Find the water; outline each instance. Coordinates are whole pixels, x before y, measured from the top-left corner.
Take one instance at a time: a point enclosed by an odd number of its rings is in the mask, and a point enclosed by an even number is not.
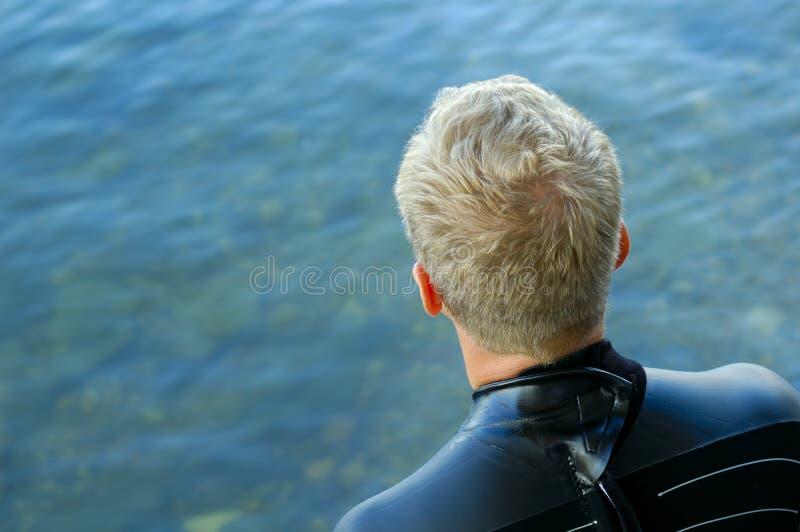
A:
[[[402,478],[422,462],[457,428],[470,403],[454,336],[445,321],[425,318],[414,295],[379,293],[306,295],[296,274],[305,266],[318,266],[325,276],[341,265],[358,272],[373,264],[407,271],[412,262],[390,191],[403,144],[440,87],[515,71],[555,90],[603,127],[617,146],[626,177],[626,217],[633,239],[632,256],[615,276],[607,334],[620,352],[650,365],[696,370],[741,360],[766,364],[799,386],[800,210],[800,43],[798,2],[610,3],[597,1],[517,3],[300,1],[255,3],[238,0],[145,3],[6,0],[0,7],[0,258],[0,520],[3,530],[182,530],[193,531],[327,530],[349,506]],[[254,293],[248,277],[270,259],[297,272],[284,292]]]

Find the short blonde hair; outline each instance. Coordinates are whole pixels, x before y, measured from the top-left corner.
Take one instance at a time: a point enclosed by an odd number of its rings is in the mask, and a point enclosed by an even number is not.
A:
[[[508,76],[440,90],[427,116],[407,144],[394,189],[406,231],[418,261],[426,268],[447,309],[458,323],[485,348],[498,353],[530,354],[546,362],[558,355],[551,347],[568,338],[585,333],[604,321],[611,274],[618,251],[622,205],[620,169],[610,140],[591,122],[559,98],[520,76]]]

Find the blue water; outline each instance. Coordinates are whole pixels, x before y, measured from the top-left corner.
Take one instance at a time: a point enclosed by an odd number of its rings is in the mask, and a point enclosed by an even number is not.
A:
[[[0,459],[0,522],[3,530],[184,530],[189,532],[329,529],[349,506],[402,478],[428,457],[457,428],[470,403],[455,338],[446,321],[425,318],[414,295],[374,291],[313,296],[294,276],[283,290],[252,290],[250,276],[272,258],[277,268],[317,266],[326,276],[339,265],[358,272],[371,265],[407,270],[413,263],[390,192],[403,145],[439,87],[515,72],[553,89],[601,125],[617,146],[626,178],[626,215],[634,251],[614,280],[607,333],[619,351],[651,365],[693,370],[743,360],[766,364],[800,386],[800,275],[800,4],[794,1],[754,2],[479,2],[248,2],[237,0],[171,2],[37,1],[7,0],[0,4]]]

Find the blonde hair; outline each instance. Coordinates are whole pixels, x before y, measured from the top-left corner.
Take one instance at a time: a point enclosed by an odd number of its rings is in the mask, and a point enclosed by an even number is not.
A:
[[[611,274],[618,251],[622,205],[620,169],[610,140],[583,116],[559,98],[520,76],[508,76],[440,90],[427,116],[407,144],[394,189],[406,232],[418,261],[425,267],[450,314],[483,347],[497,353],[530,354],[546,362],[558,355],[551,347],[566,339],[585,333],[604,321]]]

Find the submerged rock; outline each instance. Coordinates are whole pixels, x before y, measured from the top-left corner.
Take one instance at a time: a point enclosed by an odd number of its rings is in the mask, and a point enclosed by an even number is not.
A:
[[[230,510],[226,511],[220,511],[203,514],[190,518],[184,522],[184,530],[187,532],[220,532],[223,527],[240,516],[241,512],[237,510]]]

